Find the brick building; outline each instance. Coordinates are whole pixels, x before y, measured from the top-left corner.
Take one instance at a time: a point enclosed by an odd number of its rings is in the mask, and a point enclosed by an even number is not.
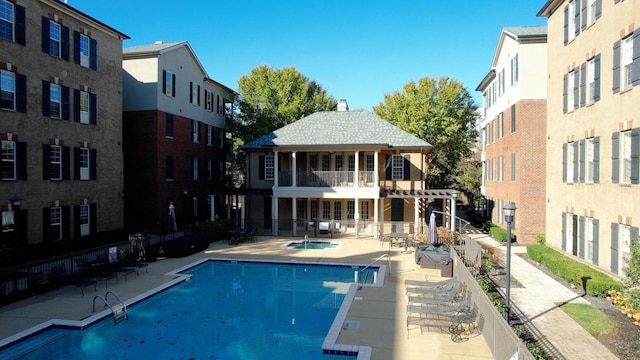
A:
[[[49,0],[0,0],[0,63],[2,96],[0,116],[0,139],[2,143],[2,180],[0,184],[0,206],[2,210],[2,230],[0,240],[4,260],[15,261],[36,253],[54,255],[78,246],[91,246],[99,234],[122,228],[122,86],[121,65],[122,43],[128,36],[89,16],[59,1]],[[18,208],[8,200],[12,195],[22,199]]]
[[[194,221],[212,219],[215,214],[225,214],[225,196],[214,196],[225,189],[227,162],[231,161],[231,141],[227,136],[225,114],[229,111],[235,96],[234,91],[210,78],[187,42],[158,43],[124,49],[123,62],[124,92],[124,135],[125,227],[128,231],[159,230],[168,230],[168,209],[171,202],[174,206],[178,228],[182,231],[185,225]]]
[[[482,190],[485,214],[496,224],[506,227],[502,207],[509,202],[514,202],[518,208],[513,231],[519,243],[534,243],[536,235],[545,234],[545,186],[546,86],[546,27],[541,26],[506,28],[502,29],[490,70],[475,90],[483,93],[483,108],[480,115],[481,141],[481,157],[483,169],[483,181]]]
[[[640,98],[640,1],[634,0],[601,1],[548,0],[537,14],[548,18],[548,63],[547,140],[547,244],[579,260],[615,275],[624,275],[625,260],[630,254],[630,244],[638,239],[638,229],[640,225],[640,115],[638,111]]]

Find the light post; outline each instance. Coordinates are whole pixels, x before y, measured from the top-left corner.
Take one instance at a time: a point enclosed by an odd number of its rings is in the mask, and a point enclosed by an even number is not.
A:
[[[511,229],[514,218],[516,207],[513,202],[509,202],[503,207],[504,217],[507,224],[507,228],[506,239],[507,243],[506,258],[506,297],[505,301],[506,311],[506,315],[505,315],[507,323],[509,323],[510,313],[510,281],[511,259]]]

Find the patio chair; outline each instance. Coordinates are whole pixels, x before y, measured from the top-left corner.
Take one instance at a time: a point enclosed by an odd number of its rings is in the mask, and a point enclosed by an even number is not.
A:
[[[452,323],[449,327],[449,332],[451,335],[451,340],[454,342],[461,342],[468,339],[468,335],[471,335],[474,331],[479,331],[477,320],[478,318],[478,312],[475,306],[468,311],[458,314],[453,317]],[[463,338],[463,334],[467,335],[467,336]]]

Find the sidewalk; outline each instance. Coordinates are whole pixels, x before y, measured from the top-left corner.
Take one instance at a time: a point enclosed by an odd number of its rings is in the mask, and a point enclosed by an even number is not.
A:
[[[516,254],[521,253],[526,253],[526,246],[511,246],[511,278],[518,281],[523,287],[511,287],[510,292],[511,301],[537,329],[544,336],[545,340],[552,344],[560,354],[558,358],[570,360],[601,359],[619,359],[562,310],[558,306],[558,304],[567,302],[588,304],[588,301],[584,299]],[[494,256],[498,257],[502,263],[506,263],[506,246],[484,233],[469,233],[470,238],[482,245],[486,249],[493,249]]]

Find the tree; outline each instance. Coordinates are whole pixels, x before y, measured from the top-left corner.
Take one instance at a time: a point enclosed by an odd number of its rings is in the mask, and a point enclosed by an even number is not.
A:
[[[430,143],[433,147],[426,157],[427,172],[426,177],[426,188],[447,188],[454,185],[457,165],[460,160],[469,156],[477,138],[477,130],[475,129],[476,105],[468,92],[461,83],[447,77],[441,77],[437,79],[423,77],[417,83],[412,80],[404,85],[402,92],[396,91],[391,94],[385,94],[383,102],[373,108],[377,115],[404,130]]]
[[[240,188],[244,182],[243,176],[245,169],[244,153],[239,152],[238,148],[245,143],[252,141],[277,129],[318,111],[326,111],[335,109],[337,105],[336,99],[328,95],[325,89],[315,81],[308,78],[293,67],[288,67],[281,69],[275,69],[269,66],[263,65],[252,69],[250,75],[244,75],[238,80],[239,94],[233,107],[234,111],[229,116],[228,128],[232,133],[235,139],[239,139],[234,145],[234,153],[236,160],[233,164],[233,185]]]
[[[315,112],[333,110],[337,104],[336,99],[328,95],[326,91],[315,81],[308,78],[293,67],[286,67],[282,69],[275,69],[266,65],[253,68],[249,75],[244,75],[238,80],[239,92],[239,112],[234,118],[232,129],[236,135],[245,142],[251,141]]]
[[[458,186],[459,190],[465,194],[470,204],[475,207],[475,201],[481,197],[482,173],[482,165],[477,152],[470,157],[461,161],[457,169],[454,179]]]

